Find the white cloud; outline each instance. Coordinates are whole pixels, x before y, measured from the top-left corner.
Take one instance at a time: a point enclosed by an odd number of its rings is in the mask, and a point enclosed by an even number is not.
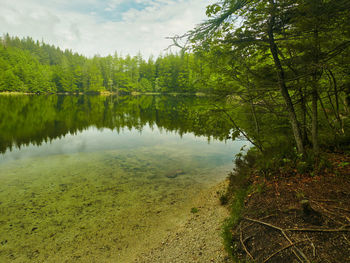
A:
[[[121,0],[100,1],[96,0],[82,0],[74,1],[74,6],[70,0],[53,0],[49,1],[31,0],[0,0],[0,32],[23,37],[29,36],[65,48],[90,56],[97,54],[103,55],[112,54],[116,51],[124,55],[128,54],[136,55],[139,50],[146,57],[152,54],[157,55],[165,49],[172,42],[164,38],[177,34],[182,34],[191,29],[205,18],[205,7],[210,4],[209,0],[155,0],[151,1],[141,0],[135,0],[145,8],[139,10],[133,7],[122,13],[118,19],[109,18],[108,14],[115,12],[126,3],[130,5],[131,1]]]

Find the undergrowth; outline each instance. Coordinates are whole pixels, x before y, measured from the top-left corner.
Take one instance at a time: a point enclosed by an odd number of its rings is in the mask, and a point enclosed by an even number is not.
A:
[[[262,182],[267,181],[276,176],[293,176],[297,174],[302,174],[312,176],[316,176],[325,169],[332,170],[332,165],[327,158],[327,153],[316,157],[309,151],[304,157],[295,151],[281,151],[281,149],[272,149],[267,153],[262,154],[254,148],[251,148],[245,155],[241,154],[236,155],[234,171],[229,174],[230,184],[225,197],[221,197],[221,203],[230,205],[230,216],[225,221],[222,228],[222,233],[225,249],[235,262],[242,262],[234,255],[237,255],[237,245],[234,240],[235,230],[238,227],[243,215],[245,200],[248,195],[252,193],[263,193],[265,188],[264,183],[257,183],[253,184],[254,177],[263,178]]]
[[[228,191],[226,195],[229,201],[228,202],[230,206],[230,215],[225,221],[223,225],[223,229],[222,233],[224,245],[226,250],[235,262],[243,262],[238,260],[235,255],[236,246],[233,240],[233,230],[239,223],[241,219],[244,207],[244,201],[247,196],[250,192],[252,187],[249,181],[249,177],[256,161],[256,152],[253,150],[251,150],[244,156],[240,154],[236,156],[235,164],[236,164],[234,171],[229,175],[230,183]]]

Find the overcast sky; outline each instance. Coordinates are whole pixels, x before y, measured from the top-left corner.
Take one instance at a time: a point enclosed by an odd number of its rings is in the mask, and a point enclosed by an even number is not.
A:
[[[206,6],[210,4],[211,0],[0,0],[0,31],[2,35],[8,33],[12,36],[24,37],[29,36],[36,40],[43,40],[47,43],[56,45],[63,49],[67,48],[87,56],[98,54],[104,56],[115,53],[135,55],[140,51],[146,58],[151,54],[157,56],[172,42],[164,37],[184,33],[205,19]]]

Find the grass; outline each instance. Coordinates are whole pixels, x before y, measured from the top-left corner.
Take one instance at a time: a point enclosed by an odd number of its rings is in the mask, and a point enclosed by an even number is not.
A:
[[[223,238],[224,246],[227,252],[236,260],[234,257],[235,251],[235,247],[236,247],[233,241],[233,234],[232,229],[234,229],[239,223],[241,219],[243,210],[244,208],[244,201],[246,197],[249,192],[249,186],[248,188],[237,190],[234,194],[234,198],[231,205],[230,209],[231,213],[230,212],[230,217],[226,219],[223,225],[223,230],[222,234]]]
[[[193,213],[194,214],[199,212],[199,209],[195,207],[191,208],[191,213]]]
[[[242,218],[244,209],[244,202],[249,193],[253,192],[257,192],[262,193],[265,188],[263,184],[254,189],[252,185],[249,181],[249,178],[254,170],[261,156],[253,147],[252,149],[248,151],[246,155],[238,154],[235,161],[235,168],[233,172],[229,174],[230,183],[229,187],[225,195],[230,205],[230,215],[225,221],[222,227],[222,234],[224,246],[226,250],[233,260],[235,262],[248,262],[239,260],[237,256],[237,245],[234,239],[234,231],[238,226]]]

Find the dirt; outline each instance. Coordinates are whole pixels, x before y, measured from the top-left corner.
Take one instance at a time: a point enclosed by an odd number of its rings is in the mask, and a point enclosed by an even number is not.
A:
[[[239,225],[234,230],[234,245],[236,249],[237,255],[240,259],[247,259],[253,262],[285,263],[298,262],[310,262],[314,263],[323,262],[350,262],[350,157],[343,154],[328,154],[328,159],[332,166],[316,176],[296,174],[290,175],[282,173],[268,180],[258,176],[252,176],[251,181],[254,189],[259,189],[248,196],[246,200],[243,217]]]
[[[155,247],[139,255],[134,262],[162,262],[167,263],[186,262],[214,262],[218,263],[223,262],[229,262],[229,259],[223,246],[221,234],[221,226],[224,219],[227,218],[229,212],[226,207],[220,206],[219,200],[220,194],[226,190],[228,181],[221,183],[202,192],[197,198],[194,203],[194,207],[189,211],[190,215],[188,219],[183,222],[174,232],[169,233],[163,241]]]

